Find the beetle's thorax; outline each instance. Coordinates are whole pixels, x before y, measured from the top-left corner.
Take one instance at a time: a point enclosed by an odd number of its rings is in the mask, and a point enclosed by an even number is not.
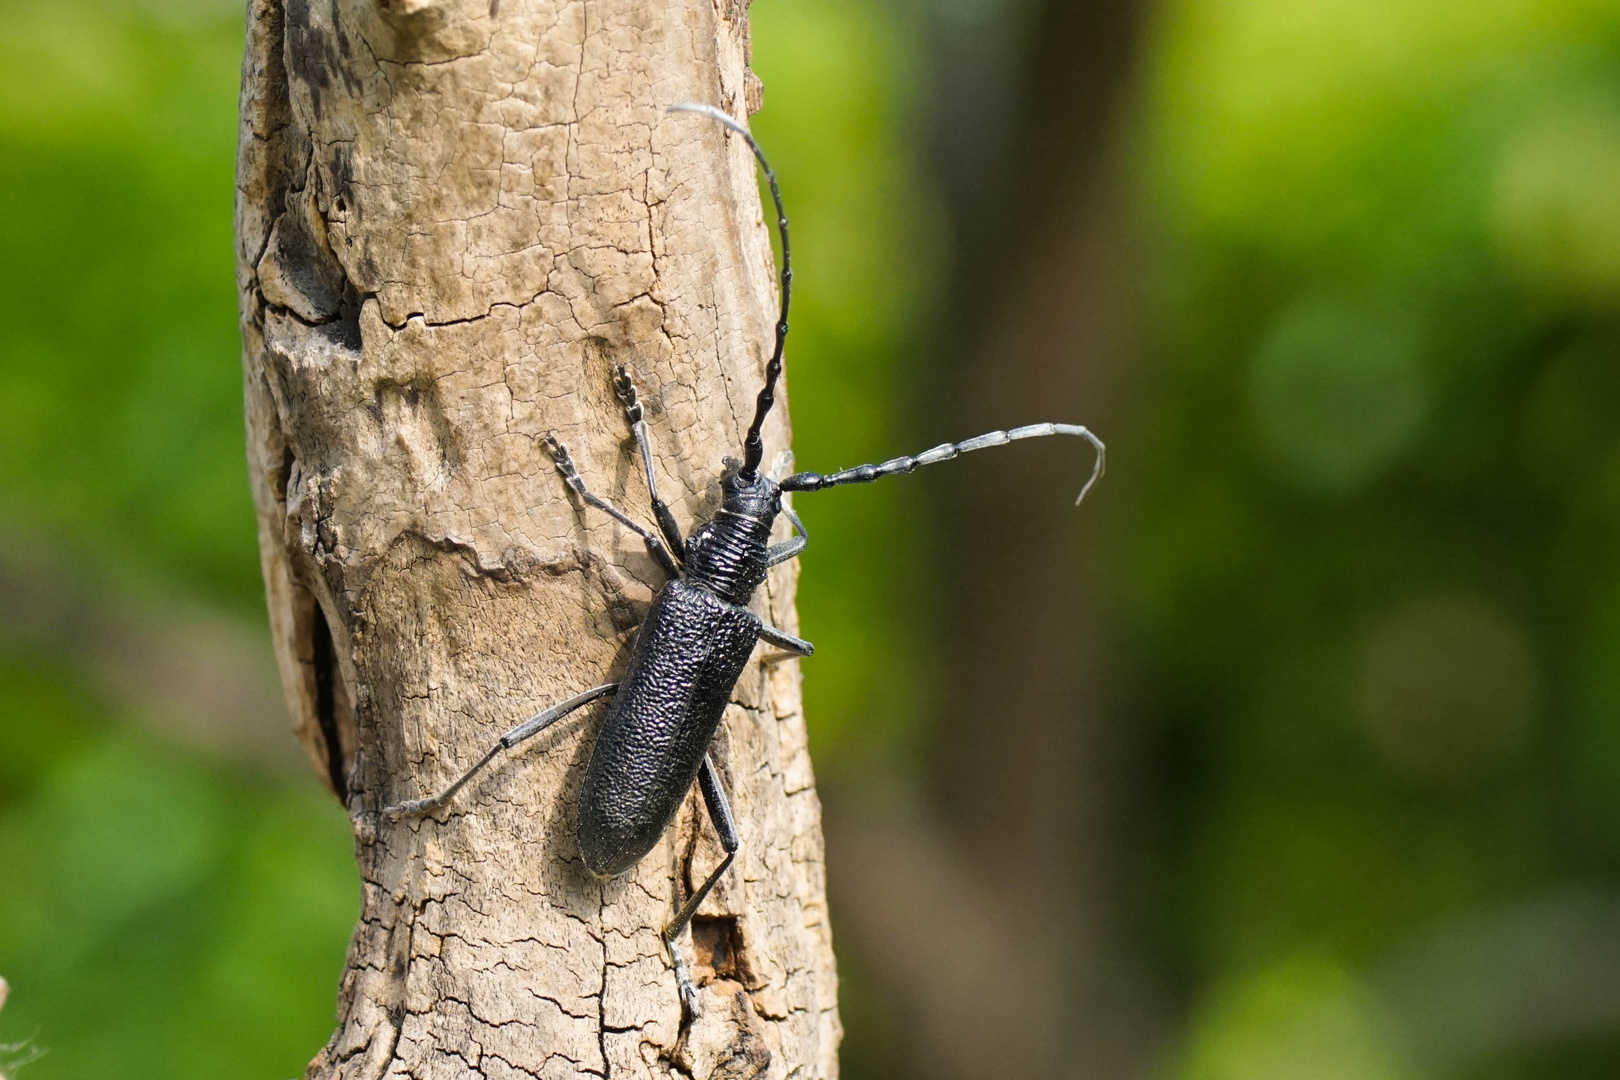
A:
[[[731,603],[745,606],[766,575],[769,537],[780,506],[780,494],[775,483],[760,474],[746,480],[731,470],[722,478],[723,506],[712,519],[697,529],[687,540],[684,579],[704,587]]]

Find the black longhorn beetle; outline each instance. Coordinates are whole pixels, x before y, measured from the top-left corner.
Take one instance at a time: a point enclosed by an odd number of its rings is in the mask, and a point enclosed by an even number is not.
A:
[[[730,116],[711,106],[683,102],[669,110],[705,115],[744,138],[765,174],[776,209],[782,251],[781,304],[774,345],[740,462],[728,457],[721,480],[723,507],[686,540],[656,488],[649,437],[636,389],[624,367],[617,369],[614,383],[639,450],[660,536],[588,490],[563,444],[548,434],[544,444],[567,485],[584,500],[638,534],[671,578],[658,593],[634,640],[624,676],[557,704],[508,731],[479,761],[440,794],[388,807],[389,816],[425,814],[443,805],[491,760],[592,701],[616,692],[598,734],[579,796],[577,839],[585,867],[600,879],[625,873],[651,850],[674,819],[695,779],[726,853],[722,862],[678,909],[663,931],[684,1009],[695,1016],[698,1000],[677,942],[701,903],[734,859],[739,846],[736,827],[709,748],[734,687],[759,639],[803,657],[813,653],[812,644],[761,622],[746,606],[770,567],[799,555],[807,546],[805,527],[780,495],[784,492],[807,492],[904,473],[972,451],[1034,436],[1071,435],[1087,439],[1097,452],[1093,470],[1076,500],[1077,506],[1104,471],[1104,445],[1083,426],[1049,423],[1030,425],[937,446],[922,453],[826,474],[801,471],[776,482],[762,472],[762,431],[781,371],[792,280],[787,221],[776,177],[750,132]],[[777,515],[786,514],[797,535],[773,545],[769,539]]]

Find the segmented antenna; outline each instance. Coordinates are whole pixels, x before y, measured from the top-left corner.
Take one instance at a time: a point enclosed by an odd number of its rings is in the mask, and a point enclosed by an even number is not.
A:
[[[1105,447],[1099,438],[1084,426],[1052,423],[1040,423],[1002,431],[998,430],[957,443],[945,443],[914,456],[906,455],[878,464],[863,465],[826,475],[812,472],[800,472],[787,477],[780,482],[781,491],[810,492],[847,484],[871,482],[887,476],[907,474],[922,466],[950,460],[963,453],[1006,444],[1022,439],[1060,435],[1080,437],[1089,442],[1096,453],[1092,471],[1074,502],[1078,506],[1105,471]]]
[[[780,275],[781,309],[776,331],[774,351],[767,365],[765,383],[757,398],[755,415],[744,441],[744,459],[739,475],[746,481],[752,481],[757,474],[764,452],[761,435],[763,424],[774,403],[774,390],[782,369],[782,360],[788,328],[788,314],[790,302],[792,274],[787,220],[776,177],[764,154],[748,130],[731,116],[719,109],[709,105],[687,102],[670,106],[668,112],[686,112],[700,114],[718,122],[744,139],[758,162],[767,180],[777,213],[777,223],[782,247],[782,266]]]

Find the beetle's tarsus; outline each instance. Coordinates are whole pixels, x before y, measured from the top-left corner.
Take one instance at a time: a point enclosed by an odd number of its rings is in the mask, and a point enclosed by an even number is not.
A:
[[[696,1020],[700,1014],[699,998],[680,948],[674,939],[666,937],[665,941],[677,982],[678,994],[681,1001],[684,1015],[688,1021]]]
[[[613,381],[615,391],[626,411],[627,417],[632,424],[642,419],[642,409],[639,403],[637,390],[626,365],[620,365],[615,368]]]

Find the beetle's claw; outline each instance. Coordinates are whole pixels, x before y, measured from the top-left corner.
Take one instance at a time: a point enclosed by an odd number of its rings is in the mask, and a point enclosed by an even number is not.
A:
[[[614,387],[623,404],[627,407],[635,406],[637,400],[637,392],[628,368],[623,365],[618,365],[614,373]]]
[[[678,992],[683,1008],[683,1012],[688,1020],[696,1020],[700,1013],[698,996],[683,956],[675,941],[666,938],[666,943],[677,982]]]
[[[566,446],[557,439],[554,432],[548,432],[541,440],[545,450],[559,468],[564,468],[571,463],[571,458]]]
[[[687,1015],[692,1021],[698,1019],[700,1012],[699,999],[695,988],[688,982],[680,991],[682,1002]]]

